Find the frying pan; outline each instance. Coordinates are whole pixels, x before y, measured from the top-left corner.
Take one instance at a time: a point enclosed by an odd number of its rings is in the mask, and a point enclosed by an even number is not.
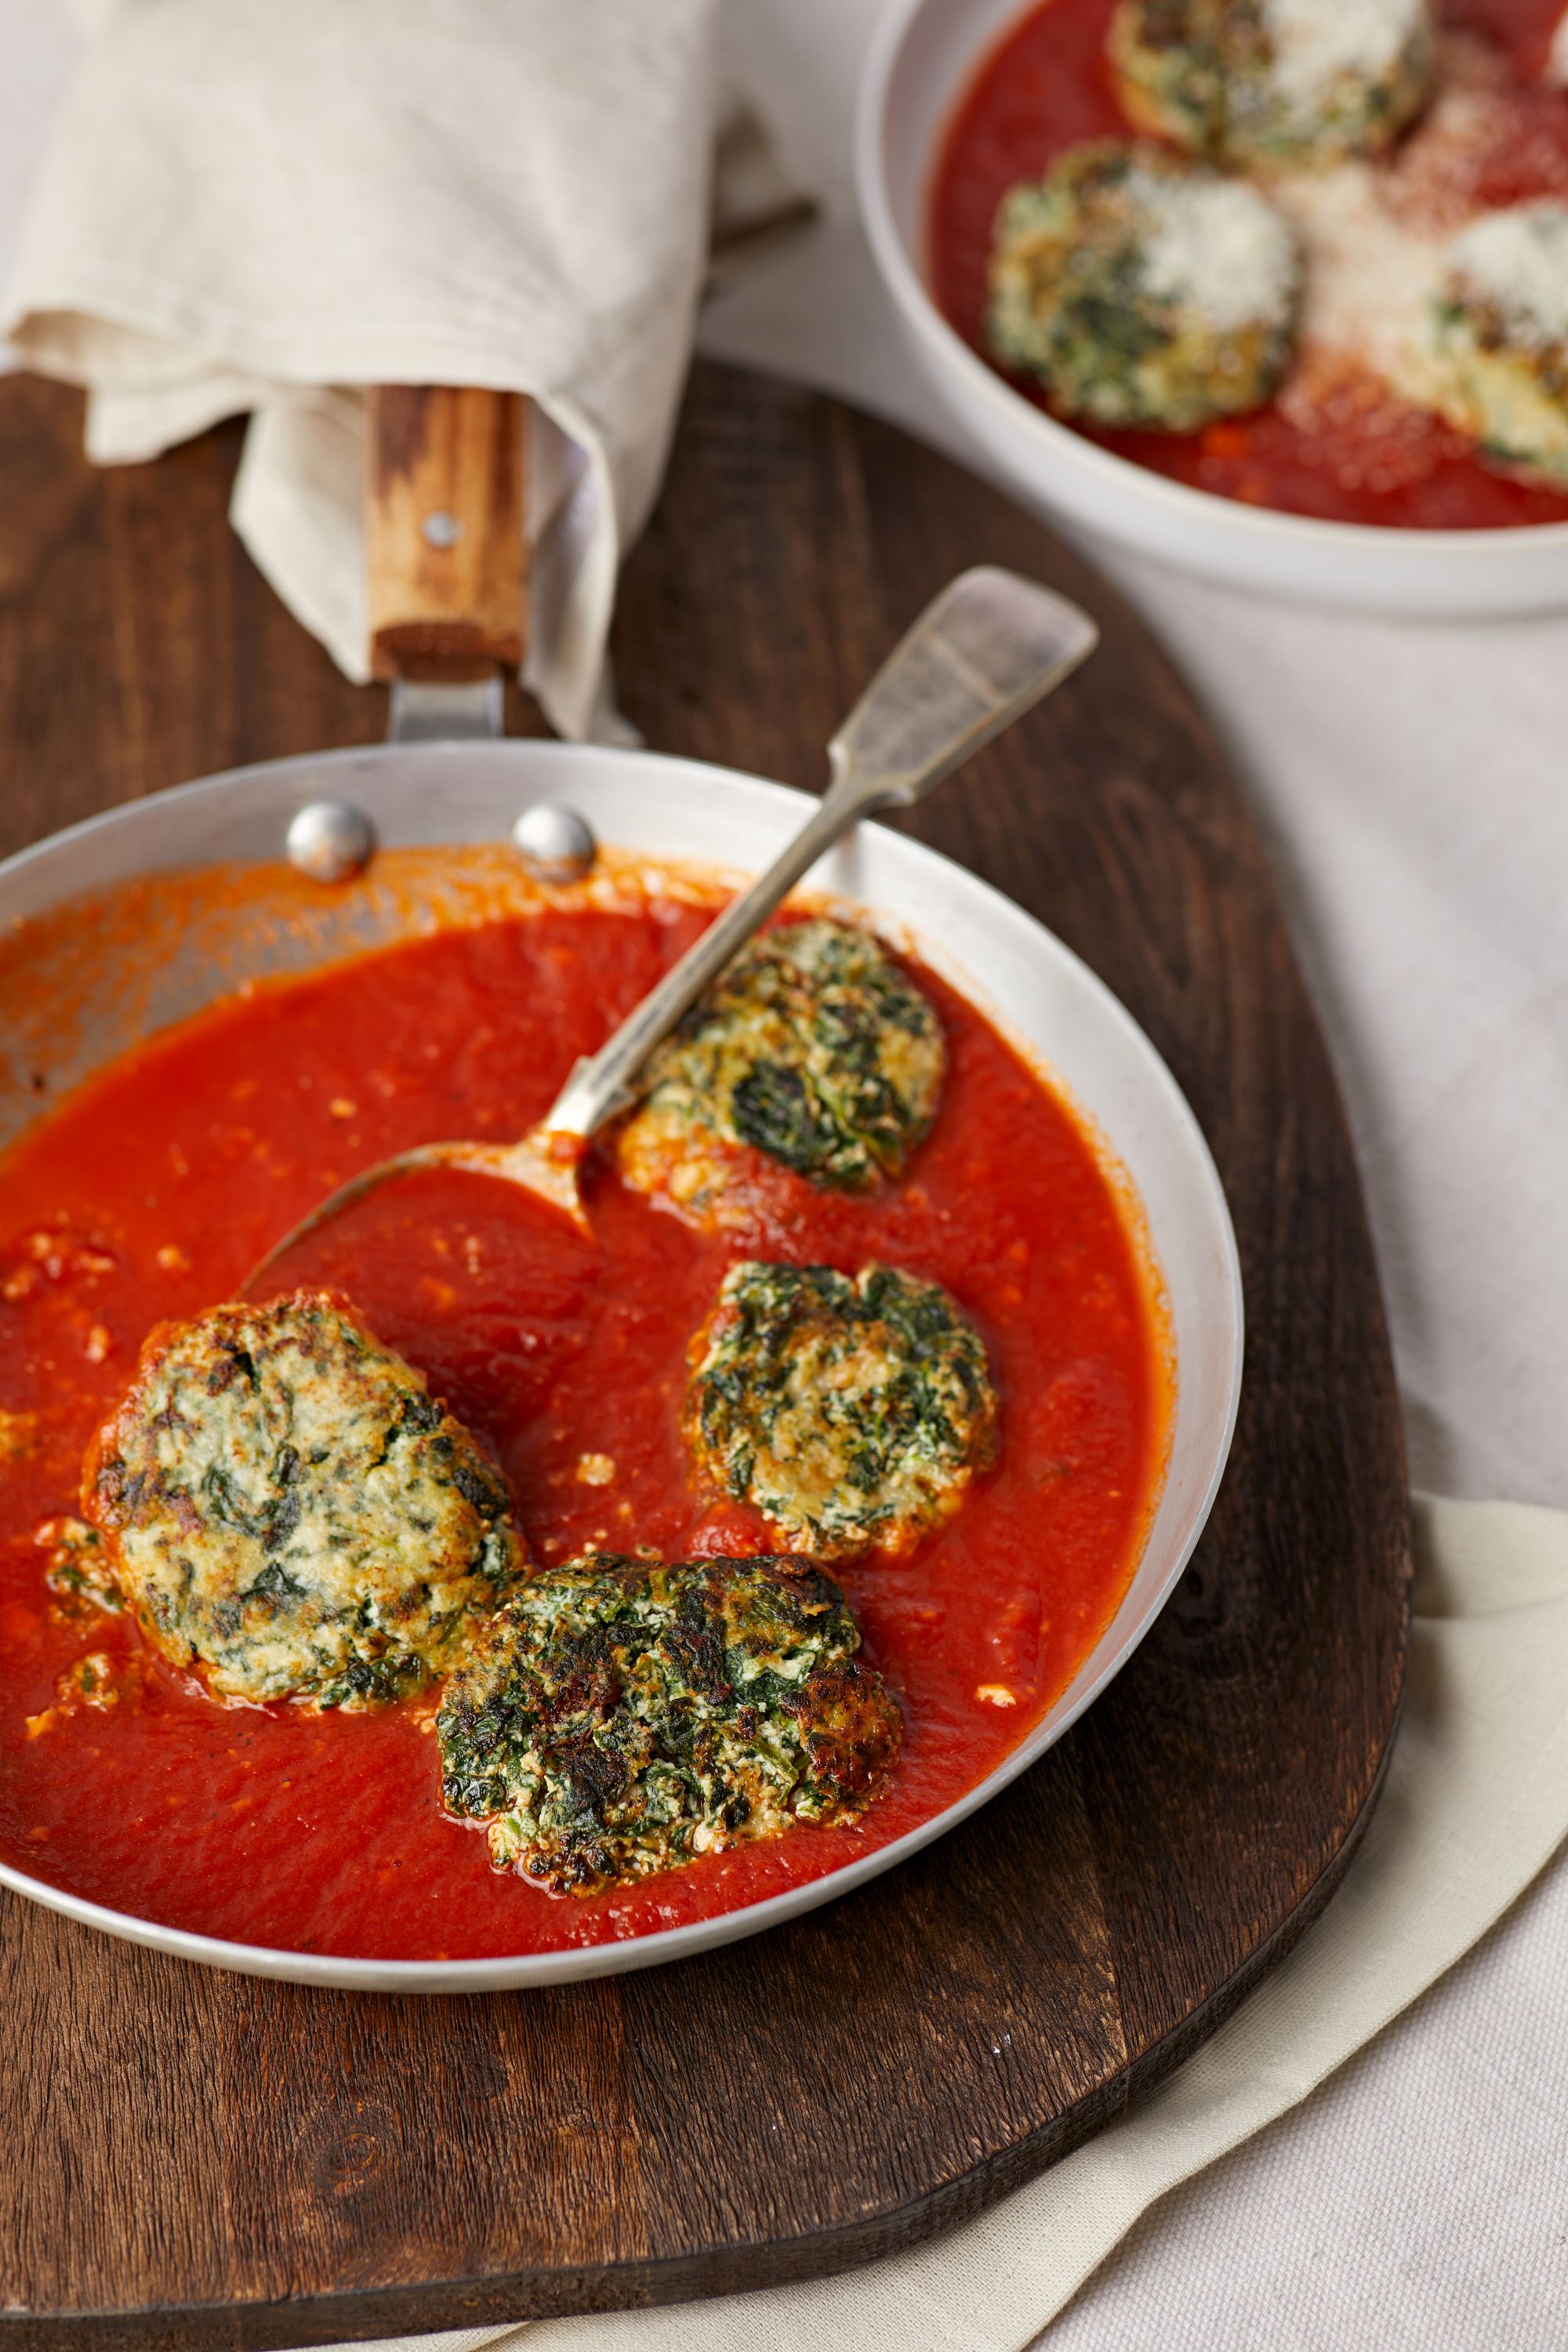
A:
[[[308,971],[379,944],[544,903],[605,903],[627,868],[658,867],[677,888],[738,879],[771,860],[810,804],[805,795],[732,772],[646,752],[497,739],[500,676],[523,652],[523,405],[510,394],[402,388],[372,395],[368,517],[370,615],[374,667],[394,680],[392,742],[235,770],[97,816],[0,864],[0,1144],[37,1118],[36,1072],[50,1102],[143,1038],[247,980]],[[1067,1690],[998,1769],[935,1819],[828,1876],[722,1916],[592,1948],[437,1963],[302,1953],[225,1942],[100,1906],[0,1860],[0,1885],[110,1934],[205,1963],[289,1980],[404,1992],[468,1992],[626,1971],[754,1933],[842,1894],[939,1836],[1028,1769],[1108,1685],[1147,1633],[1189,1559],[1218,1486],[1235,1423],[1241,1366],[1242,1304],[1237,1248],[1217,1174],[1191,1110],[1142,1030],[1088,968],[1011,901],[925,846],[872,824],[861,825],[811,877],[812,894],[866,915],[978,1003],[1080,1113],[1142,1237],[1163,1298],[1176,1380],[1165,1481],[1128,1593]],[[545,802],[580,813],[606,850],[595,875],[557,890],[531,881],[507,844],[518,816]],[[358,875],[326,887],[298,873],[283,852],[299,813],[324,800],[346,803],[366,818],[376,851]]]

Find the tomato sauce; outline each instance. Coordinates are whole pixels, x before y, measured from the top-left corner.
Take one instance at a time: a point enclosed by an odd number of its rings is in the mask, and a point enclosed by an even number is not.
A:
[[[148,1328],[229,1297],[264,1250],[347,1174],[404,1147],[444,1136],[511,1137],[543,1112],[575,1055],[592,1050],[702,925],[701,909],[653,900],[644,910],[555,909],[430,937],[226,998],[108,1068],[0,1160],[0,1853],[13,1864],[99,1903],[208,1935],[300,1950],[414,1959],[521,1953],[623,1937],[736,1907],[825,1874],[931,1818],[999,1764],[1068,1682],[1125,1591],[1162,1472],[1169,1382],[1149,1277],[1115,1191],[1074,1119],[971,1005],[923,973],[950,1035],[952,1071],[938,1123],[901,1185],[871,1199],[827,1195],[770,1166],[749,1232],[704,1237],[589,1162],[590,1240],[523,1194],[484,1179],[430,1172],[377,1193],[294,1255],[279,1280],[333,1283],[495,1451],[536,1560],[592,1546],[743,1553],[769,1548],[744,1511],[696,1499],[678,1428],[687,1344],[734,1256],[763,1254],[854,1269],[876,1255],[947,1284],[986,1334],[1003,1402],[1002,1462],[944,1530],[900,1560],[873,1557],[841,1572],[868,1647],[902,1704],[907,1738],[893,1790],[853,1829],[805,1828],[582,1902],[490,1871],[482,1835],[443,1816],[427,1707],[349,1715],[217,1705],[145,1649],[132,1622],[50,1592],[38,1524],[72,1509],[87,1438],[123,1390]],[[87,1653],[107,1653],[125,1692],[111,1707],[56,1705],[61,1677]],[[610,1484],[583,1483],[587,1454],[613,1457]]]
[[[1496,529],[1568,521],[1568,494],[1512,478],[1479,462],[1468,439],[1441,419],[1386,391],[1368,373],[1337,387],[1310,425],[1286,415],[1277,404],[1186,435],[1070,428],[1126,459],[1190,487],[1247,503],[1330,520],[1412,529]],[[983,64],[952,115],[933,173],[928,220],[928,263],[932,293],[945,318],[989,365],[983,332],[993,223],[1003,194],[1020,179],[1038,176],[1059,152],[1084,139],[1131,136],[1103,51],[1116,0],[1047,0],[1005,36]],[[1477,206],[1503,206],[1538,196],[1568,197],[1568,94],[1535,84],[1510,98],[1510,133],[1478,172],[1468,192]],[[1561,0],[1450,0],[1441,12],[1446,27],[1480,37],[1507,57],[1522,79],[1540,74]],[[1043,390],[1030,378],[997,369],[1021,395],[1048,411]]]

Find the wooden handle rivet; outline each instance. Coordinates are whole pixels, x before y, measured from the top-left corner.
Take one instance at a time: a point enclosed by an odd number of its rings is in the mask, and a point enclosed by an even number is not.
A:
[[[480,387],[371,386],[367,399],[365,539],[368,638],[372,675],[450,684],[479,683],[497,670],[519,670],[526,652],[527,570],[525,489],[526,404],[521,395]]]

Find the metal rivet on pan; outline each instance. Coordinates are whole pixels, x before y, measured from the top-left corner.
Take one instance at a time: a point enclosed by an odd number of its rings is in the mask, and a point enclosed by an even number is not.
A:
[[[351,803],[322,800],[300,808],[290,823],[287,835],[287,854],[295,868],[309,878],[323,884],[340,883],[356,875],[367,865],[374,848],[374,832],[368,818]]]
[[[512,839],[531,876],[538,881],[559,884],[580,879],[592,868],[597,855],[595,837],[588,824],[576,813],[555,803],[539,803],[524,811],[514,824]]]
[[[461,520],[447,509],[437,509],[428,513],[422,519],[420,529],[423,539],[432,548],[444,551],[455,546],[464,535],[464,526]]]

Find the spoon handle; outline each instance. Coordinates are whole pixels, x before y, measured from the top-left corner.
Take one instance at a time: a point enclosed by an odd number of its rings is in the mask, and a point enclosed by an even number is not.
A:
[[[723,910],[591,1059],[580,1061],[542,1125],[549,1132],[586,1139],[630,1099],[634,1083],[648,1058],[814,865],[862,817],[889,807],[910,807],[1069,674],[1093,650],[1099,633],[1088,615],[1066,599],[1000,569],[978,568],[962,574],[939,594],[902,638],[831,741],[831,784],[807,820],[767,870]]]

